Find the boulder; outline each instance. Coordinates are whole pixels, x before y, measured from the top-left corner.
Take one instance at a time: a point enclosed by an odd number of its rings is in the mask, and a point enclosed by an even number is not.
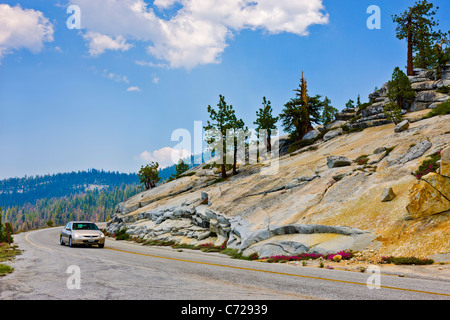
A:
[[[332,130],[340,128],[344,125],[348,123],[345,121],[337,120],[339,121],[334,121],[330,123],[325,126],[325,129],[330,130]]]
[[[450,177],[450,147],[446,147],[448,148],[443,149],[440,154],[441,155],[440,174],[447,177]]]
[[[409,214],[408,219],[415,219],[427,217],[437,214],[445,212],[450,210],[450,201],[443,196],[444,195],[427,182],[421,179],[417,184],[414,185],[411,191],[410,200],[406,208]]]
[[[431,102],[424,102],[414,101],[409,109],[409,111],[414,112],[423,110],[428,109],[430,108]]]
[[[407,152],[400,157],[397,161],[399,164],[403,164],[420,157],[429,149],[431,148],[432,144],[431,142],[427,140],[423,140],[418,143],[410,148]]]
[[[386,147],[380,147],[376,149],[373,151],[373,154],[379,154],[385,151],[386,149]]]
[[[338,128],[338,129],[333,130],[326,133],[323,137],[324,142],[325,141],[328,141],[335,138],[336,137],[343,134],[343,130],[342,128]]]
[[[405,120],[399,123],[399,124],[395,126],[394,131],[398,133],[399,132],[401,132],[408,129],[410,124],[408,120]]]
[[[431,90],[433,90],[437,88],[437,82],[435,81],[425,81],[421,82],[417,82],[412,84],[412,89],[416,91]]]
[[[435,102],[444,102],[448,100],[449,96],[445,94],[439,93],[433,90],[425,90],[427,91],[422,91],[416,92],[416,99],[415,97],[416,102],[430,102],[428,103]]]
[[[319,130],[313,130],[311,131],[310,131],[303,136],[302,140],[312,140],[317,139],[320,135],[321,134]]]
[[[439,192],[446,198],[450,200],[450,177],[448,177],[435,173],[430,173],[422,177],[422,180],[426,182],[434,188]]]
[[[328,157],[327,158],[327,164],[329,168],[335,168],[339,167],[350,166],[351,165],[351,161],[347,158],[343,156],[330,156]]]
[[[382,194],[381,201],[384,202],[388,202],[393,200],[396,196],[392,188],[388,187],[386,188],[385,188]]]

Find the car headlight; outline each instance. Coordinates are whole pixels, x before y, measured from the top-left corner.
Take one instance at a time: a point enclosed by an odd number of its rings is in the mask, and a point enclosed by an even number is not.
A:
[[[75,233],[73,234],[74,238],[82,238],[82,235]]]
[[[102,233],[98,236],[101,238],[105,237],[106,236]]]

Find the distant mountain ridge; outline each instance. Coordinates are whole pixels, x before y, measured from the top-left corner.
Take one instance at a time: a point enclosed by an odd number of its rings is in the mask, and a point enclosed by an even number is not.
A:
[[[94,169],[89,169],[91,170],[66,173],[59,173],[50,175],[15,178],[0,180],[0,206],[6,207],[18,205],[22,205],[26,203],[34,203],[36,200],[44,198],[55,198],[69,196],[95,190],[110,190],[123,185],[139,185],[139,180],[138,175],[134,173],[127,174],[127,173],[112,172]]]

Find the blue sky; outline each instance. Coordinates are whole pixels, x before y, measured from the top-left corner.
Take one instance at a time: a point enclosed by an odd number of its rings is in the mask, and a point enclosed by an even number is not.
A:
[[[328,96],[337,109],[342,109],[347,101],[360,95],[363,103],[374,89],[389,80],[395,66],[406,66],[406,42],[395,39],[395,27],[390,16],[405,10],[413,1],[312,0],[256,1],[243,8],[236,5],[238,0],[224,0],[212,10],[204,4],[212,1],[188,0],[166,0],[146,1],[140,0],[104,1],[25,0],[21,1],[0,1],[0,12],[6,13],[10,23],[0,23],[0,178],[82,170],[92,168],[124,172],[137,172],[141,165],[153,160],[168,165],[167,152],[179,142],[170,141],[174,129],[183,128],[193,132],[194,121],[207,121],[207,105],[217,106],[220,93],[235,107],[237,114],[251,127],[264,96],[271,100],[274,112],[280,113],[285,103],[293,97],[302,71],[307,79],[309,94]],[[66,22],[70,15],[65,11],[71,3],[81,7],[81,30],[67,29]],[[369,16],[366,12],[369,5],[378,5],[381,10],[381,30],[369,30],[365,24]],[[442,0],[432,1],[440,7],[437,17],[442,30],[449,30],[450,2]]]

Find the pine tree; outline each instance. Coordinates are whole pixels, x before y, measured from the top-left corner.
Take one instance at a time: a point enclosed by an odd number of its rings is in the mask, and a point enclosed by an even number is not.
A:
[[[235,119],[235,112],[232,106],[226,104],[225,97],[219,94],[219,102],[217,105],[217,111],[209,105],[207,109],[210,119],[204,127],[207,135],[206,141],[212,152],[219,151],[219,155],[221,164],[221,170],[222,178],[227,178],[226,167],[226,149],[227,151],[226,138],[227,130],[232,129]],[[220,150],[216,149],[220,148]]]
[[[320,100],[321,96],[317,95],[314,97],[310,97],[307,93],[307,83],[302,71],[301,83],[300,83],[299,88],[293,91],[297,92],[295,97],[285,104],[285,107],[279,116],[282,121],[282,125],[286,131],[290,133],[292,139],[296,139],[300,140],[307,133],[313,129],[312,123],[321,123],[321,111],[323,107],[323,101]]]
[[[271,131],[277,129],[276,123],[277,123],[280,117],[273,117],[272,112],[271,102],[267,101],[266,97],[263,97],[263,107],[259,109],[260,110],[256,112],[257,120],[253,123],[257,126],[256,130],[258,135],[260,130],[267,130],[267,152],[271,152],[272,147],[271,146]]]
[[[148,190],[152,188],[156,187],[156,185],[160,180],[158,169],[160,165],[156,162],[150,162],[152,163],[145,166],[146,167],[142,166],[138,174],[141,183],[144,184],[145,190]]]
[[[338,111],[337,109],[330,105],[331,101],[328,97],[325,97],[324,101],[323,102],[323,109],[321,121],[323,125],[325,125],[335,120],[335,115]]]
[[[401,122],[402,116],[401,110],[395,102],[390,102],[383,107],[383,111],[386,116],[386,119],[389,121],[393,121],[396,125]]]
[[[189,165],[185,163],[183,159],[180,159],[178,163],[175,168],[176,172],[174,176],[173,174],[173,178],[176,178],[183,174],[184,172],[188,171],[190,167]]]
[[[2,207],[0,207],[0,243],[5,242],[7,241],[6,230],[2,222]]]
[[[442,70],[445,65],[449,62],[450,62],[450,46],[449,48],[450,40],[450,31],[449,31],[446,37],[441,39],[441,42],[435,44],[432,50],[433,55],[434,59],[433,65],[436,71],[436,78],[441,80],[442,76]]]
[[[346,107],[347,109],[351,109],[355,108],[354,103],[355,102],[351,99],[348,99],[350,100],[346,103]]]
[[[426,0],[422,0],[421,2],[416,2],[414,6],[409,8],[400,15],[393,15],[392,17],[394,22],[397,23],[396,36],[399,40],[407,39],[407,76],[414,76],[414,53],[419,52],[416,61],[419,65],[427,64],[426,59],[428,55],[429,46],[430,42],[438,36],[436,32],[432,28],[439,24],[432,18],[437,12],[432,10],[434,5]]]
[[[247,137],[246,138],[246,133],[249,129],[245,127],[245,122],[241,119],[237,119],[233,112],[233,114],[231,122],[231,129],[233,136],[233,175],[237,175],[237,168],[238,148],[240,143],[245,141]],[[230,141],[226,141],[229,143],[230,145]]]
[[[401,119],[401,111],[403,108],[406,101],[412,101],[415,97],[415,93],[411,86],[411,82],[404,72],[398,67],[396,67],[392,75],[392,79],[388,83],[388,97],[391,102],[384,107],[384,111],[388,118],[388,119],[393,120],[396,125]]]

